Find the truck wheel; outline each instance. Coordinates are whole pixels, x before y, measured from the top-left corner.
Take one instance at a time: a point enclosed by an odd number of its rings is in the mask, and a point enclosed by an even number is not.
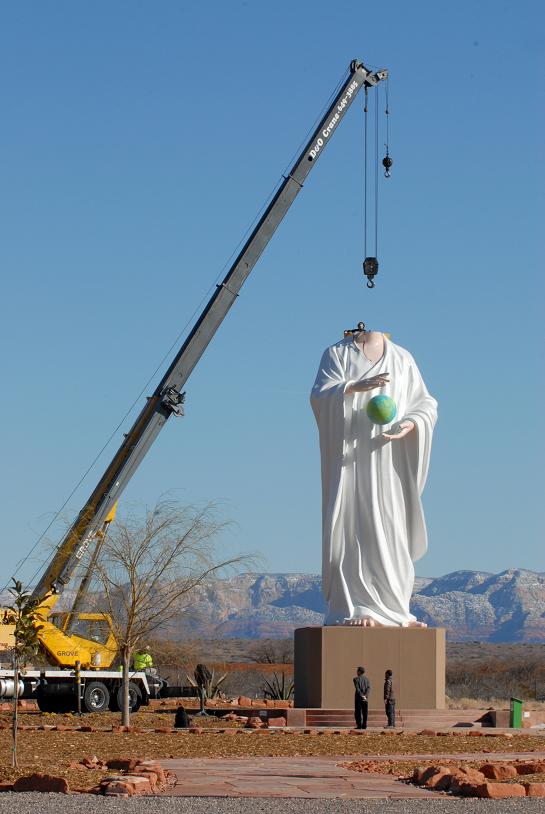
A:
[[[92,681],[86,684],[83,700],[83,706],[87,712],[100,712],[107,711],[109,707],[110,695],[108,688],[102,682],[96,681]]]
[[[76,711],[77,707],[77,703],[76,700],[69,697],[70,698],[65,699],[61,698],[53,700],[53,711],[60,714],[64,714]]]
[[[142,703],[142,693],[140,688],[135,682],[129,682],[129,708],[131,713],[137,712]],[[122,711],[123,708],[123,701],[122,686],[120,686],[117,693],[117,708]]]
[[[41,712],[56,713],[62,714],[75,711],[76,707],[76,700],[69,697],[67,698],[39,695],[37,699],[38,706]]]
[[[37,699],[37,703],[40,711],[47,713],[57,712],[57,706],[56,699],[38,694]]]

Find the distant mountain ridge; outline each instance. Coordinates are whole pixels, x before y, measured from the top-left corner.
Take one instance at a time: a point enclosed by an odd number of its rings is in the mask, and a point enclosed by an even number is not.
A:
[[[411,604],[412,613],[430,626],[447,628],[447,637],[452,641],[531,642],[545,643],[545,574],[521,569],[510,569],[497,574],[478,571],[456,571],[437,578],[417,578]],[[241,574],[199,589],[193,599],[191,617],[184,614],[170,626],[169,634],[176,637],[197,636],[208,638],[279,638],[291,635],[296,627],[323,624],[324,607],[320,576],[304,574]]]
[[[437,578],[417,578],[411,602],[412,613],[430,626],[446,628],[449,641],[463,641],[545,643],[545,574],[522,569],[509,569],[497,574],[480,571],[458,570]],[[225,638],[278,638],[291,637],[295,628],[323,623],[324,604],[321,591],[321,579],[319,575],[280,573],[245,573],[198,587],[192,595],[190,607],[179,614],[161,631],[161,635],[177,640],[192,638],[220,639]],[[69,607],[75,592],[68,590],[63,593],[59,607]],[[4,594],[0,600],[8,603],[8,595]],[[100,599],[94,594],[94,599],[100,607]]]

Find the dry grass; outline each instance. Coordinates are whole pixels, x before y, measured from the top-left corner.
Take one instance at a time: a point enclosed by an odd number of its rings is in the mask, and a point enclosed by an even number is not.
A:
[[[510,699],[506,698],[469,698],[465,697],[459,698],[448,698],[447,696],[446,700],[448,709],[493,709],[500,710],[504,709],[508,710],[510,707]],[[545,711],[545,701],[524,700],[524,710]]]

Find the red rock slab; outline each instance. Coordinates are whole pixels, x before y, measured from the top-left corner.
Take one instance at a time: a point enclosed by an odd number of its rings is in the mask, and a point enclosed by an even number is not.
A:
[[[526,795],[529,797],[545,797],[545,783],[539,782],[524,782],[522,784],[526,791]]]
[[[131,795],[140,794],[149,794],[151,790],[150,778],[138,775],[120,775],[103,778],[100,783],[101,790],[104,795],[122,795],[127,794]]]
[[[515,783],[502,783],[492,782],[474,786],[474,792],[471,796],[488,799],[500,799],[516,797],[526,797],[526,790],[521,784]]]
[[[433,776],[440,771],[445,768],[437,765],[422,767],[418,767],[414,769],[413,776],[413,781],[419,785],[423,785]]]
[[[425,784],[426,788],[440,790],[448,788],[451,782],[452,774],[451,770],[447,767],[438,767],[438,771],[426,780]]]
[[[529,762],[519,763],[515,764],[516,773],[520,775],[531,774],[536,774],[545,772],[545,761],[531,761]]]
[[[135,792],[133,785],[122,780],[117,781],[113,781],[100,785],[100,792],[105,796],[126,797],[133,796]]]
[[[484,775],[476,770],[465,767],[458,767],[452,771],[451,778],[448,788],[451,793],[460,796],[473,796],[473,788],[484,783],[485,779]]]
[[[135,774],[146,773],[144,772],[149,771],[153,773],[157,776],[158,780],[162,784],[166,782],[166,775],[162,767],[158,761],[152,760],[140,760],[138,764],[135,769]]]
[[[37,773],[18,778],[13,785],[13,790],[17,792],[26,792],[30,791],[47,792],[68,793],[69,789],[68,784],[65,778],[53,776],[47,774]]]
[[[106,761],[106,765],[109,769],[113,770],[129,772],[133,771],[140,762],[137,758],[124,758],[120,757],[118,758],[113,758]]]
[[[481,773],[488,779],[501,781],[511,779],[518,776],[517,770],[514,764],[501,762],[483,764],[480,768]]]

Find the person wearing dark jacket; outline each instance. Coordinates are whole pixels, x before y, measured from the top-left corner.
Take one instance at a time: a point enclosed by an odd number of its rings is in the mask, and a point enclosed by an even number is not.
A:
[[[355,690],[355,717],[357,729],[367,729],[368,705],[368,697],[371,686],[365,674],[365,669],[361,666],[357,668],[357,675],[353,679]]]
[[[392,670],[388,669],[385,673],[384,690],[384,696],[385,710],[387,718],[387,728],[391,728],[395,727],[395,698],[392,681]]]
[[[174,724],[174,728],[189,728],[191,724],[188,714],[183,706],[178,706],[176,711]]]

